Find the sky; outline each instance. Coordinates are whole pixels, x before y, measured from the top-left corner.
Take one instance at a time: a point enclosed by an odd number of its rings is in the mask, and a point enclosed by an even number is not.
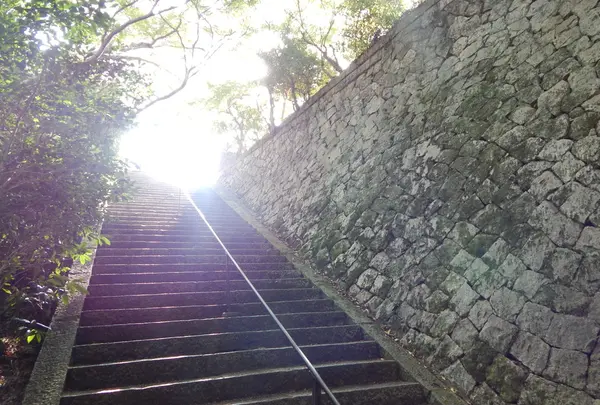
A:
[[[217,114],[203,109],[198,101],[208,96],[207,83],[219,83],[230,80],[245,82],[262,79],[268,73],[265,65],[257,55],[258,51],[266,51],[276,47],[279,42],[277,35],[265,31],[255,35],[235,49],[221,50],[204,65],[198,75],[191,80],[187,87],[173,98],[159,103],[140,114],[138,118],[138,126],[122,137],[120,150],[121,156],[133,162],[155,178],[189,189],[213,185],[218,178],[220,166],[220,157],[226,147],[226,140],[223,135],[216,134],[212,126]],[[251,22],[258,26],[265,22],[280,23],[285,17],[285,9],[293,6],[295,0],[261,0]],[[162,53],[154,56],[164,66],[165,60],[173,62],[172,66],[166,63],[167,68],[172,74],[163,73],[157,76],[155,86],[158,92],[164,91],[179,80],[176,72],[181,70],[180,58]],[[320,18],[313,13],[312,18]]]

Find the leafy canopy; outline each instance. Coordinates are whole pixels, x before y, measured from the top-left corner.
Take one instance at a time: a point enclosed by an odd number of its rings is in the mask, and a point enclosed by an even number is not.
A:
[[[57,300],[66,299],[69,294],[83,289],[76,279],[67,277],[73,262],[85,263],[90,260],[91,246],[109,243],[108,237],[98,234],[98,226],[104,214],[107,203],[127,198],[133,188],[127,177],[127,164],[119,159],[117,153],[119,136],[133,125],[137,113],[150,105],[173,96],[187,85],[202,63],[235,34],[231,29],[210,23],[209,18],[228,13],[234,16],[255,0],[213,1],[187,0],[5,0],[0,3],[0,154],[0,319],[24,318],[28,342],[38,340],[42,337],[36,324],[48,322]],[[151,57],[159,49],[176,56],[168,68],[181,67],[178,82],[161,94],[155,94],[150,67],[164,68]]]

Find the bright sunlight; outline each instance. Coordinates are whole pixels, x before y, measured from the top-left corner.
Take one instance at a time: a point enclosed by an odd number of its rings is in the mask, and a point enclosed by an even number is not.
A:
[[[325,83],[343,69],[368,46],[377,27],[364,24],[365,9],[357,8],[352,0],[262,0],[247,14],[214,14],[210,31],[182,29],[178,34],[183,56],[176,47],[138,47],[128,59],[144,61],[143,67],[153,74],[152,87],[157,94],[168,93],[183,81],[184,87],[174,95],[154,104],[137,116],[137,127],[121,138],[120,155],[156,178],[187,189],[213,185],[219,177],[221,157],[224,152],[241,153],[296,109]],[[391,24],[402,7],[391,4],[402,4],[409,8],[413,2],[371,0],[367,14],[372,14],[379,27]],[[158,27],[168,33],[174,24]],[[212,30],[217,26],[221,27],[218,36]],[[170,6],[167,0],[162,7]],[[186,26],[194,27],[191,21]]]

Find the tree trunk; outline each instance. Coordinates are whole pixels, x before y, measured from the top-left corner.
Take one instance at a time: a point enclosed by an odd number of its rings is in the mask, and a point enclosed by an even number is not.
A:
[[[275,123],[274,114],[275,104],[273,96],[272,89],[270,88],[266,88],[268,89],[269,99],[269,109],[270,107],[269,116],[269,130],[270,132],[274,130],[275,128]]]

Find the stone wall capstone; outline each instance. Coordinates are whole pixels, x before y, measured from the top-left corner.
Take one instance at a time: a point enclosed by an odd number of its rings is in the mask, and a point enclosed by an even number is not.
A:
[[[401,344],[464,391],[476,404],[565,405],[600,405],[600,103],[600,5],[597,0],[432,0],[407,13],[366,54],[295,113],[274,133],[264,139],[223,173],[221,183],[238,195],[265,224],[311,259],[316,267],[377,319],[386,324],[400,337]]]

